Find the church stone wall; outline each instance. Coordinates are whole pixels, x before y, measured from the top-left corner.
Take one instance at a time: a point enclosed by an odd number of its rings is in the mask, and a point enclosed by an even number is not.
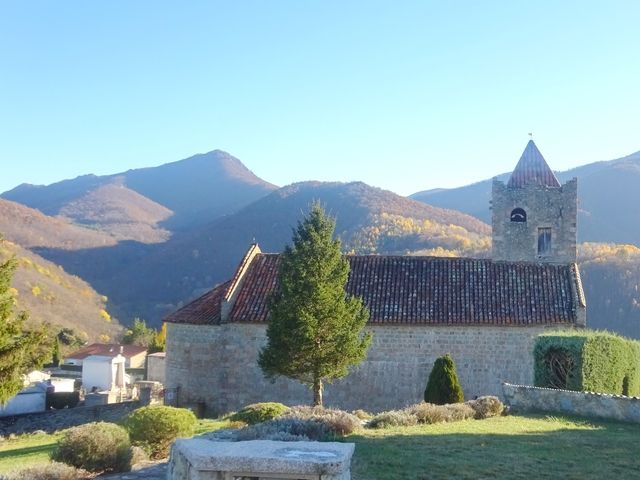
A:
[[[533,184],[518,188],[511,188],[494,178],[492,190],[492,256],[493,260],[518,261],[541,261],[553,263],[574,263],[576,258],[577,180],[575,179],[569,181],[559,188],[542,186]],[[538,227],[552,227],[551,253],[543,257],[538,256]],[[527,222],[511,222],[510,215],[515,208],[523,208],[527,214]]]
[[[325,404],[350,410],[360,408],[374,412],[396,408],[422,401],[428,375],[436,358],[446,353],[453,356],[466,398],[487,394],[502,395],[501,381],[517,384],[533,384],[533,344],[535,336],[543,331],[544,327],[484,327],[370,326],[374,339],[366,360],[347,377],[325,387]],[[289,405],[310,403],[312,395],[310,390],[294,381],[282,379],[272,382],[265,380],[257,363],[258,354],[266,341],[266,326],[261,324],[230,324],[212,326],[169,323],[167,332],[166,387],[170,389],[178,387],[178,403],[184,407],[205,401],[208,414],[219,414],[236,410],[247,404],[264,401],[278,401]]]

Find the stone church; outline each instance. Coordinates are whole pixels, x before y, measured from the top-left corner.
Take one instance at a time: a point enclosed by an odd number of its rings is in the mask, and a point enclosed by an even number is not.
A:
[[[367,358],[346,377],[325,387],[325,405],[349,409],[360,408],[375,412],[421,401],[430,369],[437,357],[449,352],[454,359],[466,399],[485,394],[501,395],[501,382],[533,384],[533,344],[535,336],[550,328],[585,327],[586,307],[576,256],[577,179],[561,185],[533,142],[529,141],[507,184],[493,180],[492,197],[493,258],[489,259],[372,255],[347,255],[351,269],[346,291],[362,298],[371,313],[367,328],[375,334]],[[308,388],[288,379],[266,380],[256,362],[259,352],[266,342],[267,297],[276,287],[280,255],[261,252],[257,244],[250,247],[232,278],[167,317],[166,388],[175,393],[179,406],[204,402],[209,413],[221,413],[236,410],[247,404],[262,401],[277,401],[287,404],[308,404],[313,396]]]

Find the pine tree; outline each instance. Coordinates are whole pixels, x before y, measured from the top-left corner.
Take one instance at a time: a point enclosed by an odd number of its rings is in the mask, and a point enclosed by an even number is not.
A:
[[[4,404],[23,387],[22,375],[41,366],[46,359],[50,358],[52,346],[45,329],[27,331],[23,329],[27,316],[25,312],[13,315],[14,299],[10,290],[12,278],[17,265],[16,259],[12,258],[0,264],[0,404]]]
[[[293,234],[293,246],[287,246],[282,254],[278,280],[279,288],[269,301],[270,321],[267,331],[267,344],[260,354],[259,364],[267,378],[285,376],[299,381],[313,388],[313,406],[323,406],[323,383],[346,376],[350,366],[360,363],[364,359],[371,340],[371,333],[361,333],[370,314],[360,299],[346,294],[345,287],[349,272],[349,263],[341,253],[339,240],[333,240],[335,220],[327,215],[321,205],[315,202],[307,216],[299,223]]]
[[[440,405],[454,403],[460,403],[464,401],[463,392],[457,376],[455,364],[451,356],[447,354],[436,360],[429,376],[424,395],[425,402],[432,403]]]

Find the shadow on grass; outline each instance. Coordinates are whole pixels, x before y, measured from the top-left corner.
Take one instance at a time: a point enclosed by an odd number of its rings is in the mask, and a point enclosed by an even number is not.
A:
[[[0,461],[5,460],[3,459],[18,457],[37,454],[47,454],[53,450],[56,444],[46,444],[48,445],[43,445],[13,449],[4,451],[0,451]]]
[[[356,449],[352,465],[353,480],[438,479],[512,479],[555,478],[574,479],[609,478],[640,479],[640,426],[617,423],[581,421],[585,424],[576,423],[574,428],[560,428],[549,431],[531,431],[524,430],[502,433],[448,433],[441,431],[431,434],[428,426],[393,431],[388,434],[380,432],[370,435],[354,435],[346,440],[356,442]]]

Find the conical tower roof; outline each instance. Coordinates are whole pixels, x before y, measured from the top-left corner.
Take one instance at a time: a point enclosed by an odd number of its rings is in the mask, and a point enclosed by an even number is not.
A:
[[[530,140],[527,145],[508,182],[508,187],[523,187],[530,184],[552,187],[560,187],[560,183],[540,152],[533,141],[534,140]]]

